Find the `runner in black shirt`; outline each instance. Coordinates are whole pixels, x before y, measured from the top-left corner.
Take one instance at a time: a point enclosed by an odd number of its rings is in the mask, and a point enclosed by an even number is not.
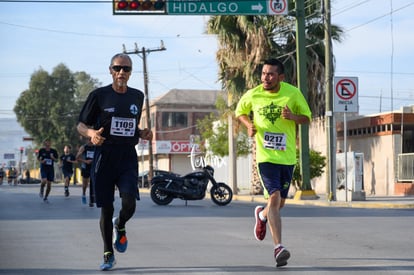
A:
[[[41,183],[39,197],[43,198],[44,202],[48,202],[48,196],[51,190],[51,184],[54,180],[54,162],[58,160],[58,154],[56,150],[51,147],[51,143],[49,139],[44,140],[44,147],[39,150],[38,157],[40,164]],[[44,188],[46,184],[46,193],[44,193]]]
[[[116,54],[111,60],[109,69],[113,79],[113,84],[94,90],[90,93],[81,111],[77,128],[80,134],[91,139],[96,148],[94,156],[94,165],[91,176],[95,189],[97,207],[101,207],[100,228],[104,243],[104,262],[100,265],[100,270],[110,270],[115,264],[114,250],[112,246],[113,232],[114,228],[114,246],[117,251],[123,253],[127,248],[127,242],[125,224],[134,214],[136,206],[136,201],[139,197],[137,185],[138,179],[138,160],[135,146],[141,138],[148,140],[152,140],[152,133],[150,129],[139,130],[138,126],[140,121],[144,98],[142,91],[126,86],[132,71],[132,60],[127,54]],[[115,185],[118,189],[122,200],[122,207],[117,218],[112,219],[114,211],[114,197]]]
[[[93,159],[94,157],[95,147],[89,139],[88,142],[80,147],[76,156],[76,158],[81,164],[82,189],[82,203],[85,204],[87,203],[86,196],[86,191],[89,185],[89,206],[92,207],[94,206],[95,200],[93,184],[90,179],[91,172]]]
[[[71,153],[72,148],[71,145],[65,145],[64,148],[64,153],[65,154],[60,157],[60,163],[62,171],[64,178],[64,193],[66,197],[68,197],[70,193],[69,192],[69,186],[71,178],[73,175],[73,164],[77,163],[76,159],[74,154]]]

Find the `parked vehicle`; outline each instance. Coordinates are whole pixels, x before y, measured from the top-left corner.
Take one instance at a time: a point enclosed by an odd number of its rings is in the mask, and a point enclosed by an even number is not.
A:
[[[231,188],[223,182],[217,182],[214,178],[214,169],[208,165],[201,169],[182,176],[170,175],[161,175],[157,176],[152,179],[151,198],[157,205],[168,205],[173,199],[178,198],[184,200],[199,200],[204,199],[209,181],[212,185],[210,191],[211,198],[213,202],[220,206],[228,205],[231,202],[233,195]]]
[[[148,176],[149,172],[148,170],[139,173],[138,178],[138,185],[140,188],[144,187],[150,187]],[[169,171],[161,170],[153,170],[153,176],[165,175],[172,174],[178,176],[180,176],[177,174]]]
[[[18,179],[18,183],[21,184],[37,184],[41,183],[41,180],[36,178],[31,178],[30,176],[29,180],[25,177],[23,177],[19,176]]]

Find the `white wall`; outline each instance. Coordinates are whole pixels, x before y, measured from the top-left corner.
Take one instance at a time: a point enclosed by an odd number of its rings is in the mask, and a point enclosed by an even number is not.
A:
[[[400,143],[401,139],[399,135],[374,135],[376,136],[358,137],[347,137],[347,151],[360,152],[364,154],[364,189],[367,196],[372,195],[394,195],[394,185],[396,177],[395,172],[397,169],[396,155],[400,152]],[[310,126],[309,131],[309,138],[310,148],[320,152],[327,157],[326,139],[326,133],[325,120],[314,120]],[[312,180],[312,185],[317,194],[327,194],[327,187],[326,172],[320,177]],[[344,141],[342,138],[337,140],[337,145],[335,149],[343,149]]]

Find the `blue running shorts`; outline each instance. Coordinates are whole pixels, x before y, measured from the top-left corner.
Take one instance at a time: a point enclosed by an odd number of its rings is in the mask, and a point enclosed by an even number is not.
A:
[[[293,175],[294,165],[284,165],[265,162],[266,163],[258,163],[258,170],[261,181],[268,194],[270,195],[279,190],[282,198],[287,198],[288,193]]]

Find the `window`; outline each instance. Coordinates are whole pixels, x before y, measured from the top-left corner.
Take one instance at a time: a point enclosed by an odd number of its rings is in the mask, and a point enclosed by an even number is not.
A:
[[[162,127],[187,127],[187,113],[181,112],[164,112],[166,113],[162,113]]]

